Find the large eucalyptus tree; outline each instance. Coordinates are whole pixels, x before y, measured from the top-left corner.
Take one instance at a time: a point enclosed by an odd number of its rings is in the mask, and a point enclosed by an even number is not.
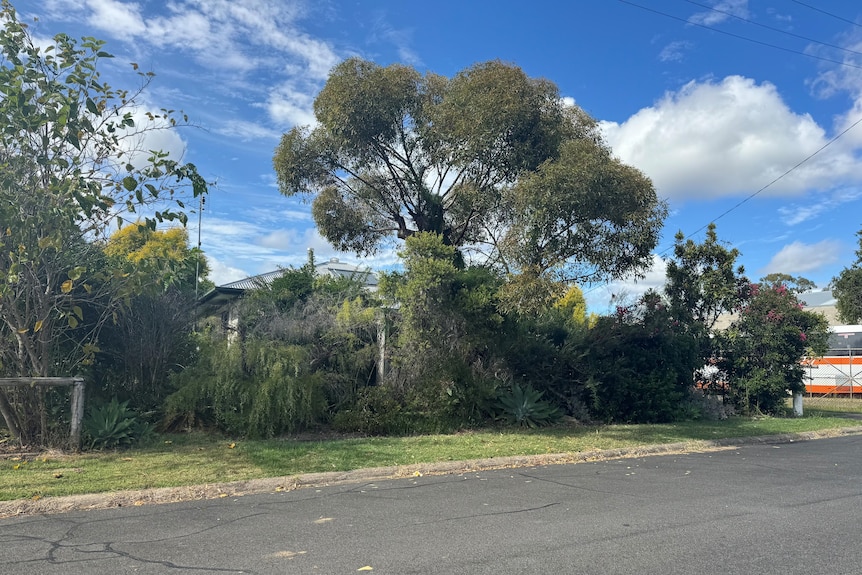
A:
[[[449,78],[401,65],[382,66],[353,57],[336,66],[313,104],[317,125],[295,127],[284,135],[274,155],[274,165],[282,194],[311,197],[313,215],[321,234],[339,249],[368,255],[395,238],[405,239],[419,232],[435,232],[462,255],[498,266],[511,273],[573,281],[587,282],[644,271],[651,263],[651,257],[666,210],[646,176],[617,160],[602,140],[596,122],[579,107],[566,103],[553,82],[529,77],[518,67],[498,61],[478,63]]]

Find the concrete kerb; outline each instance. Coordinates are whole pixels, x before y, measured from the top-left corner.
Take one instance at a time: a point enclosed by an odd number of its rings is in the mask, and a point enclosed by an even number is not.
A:
[[[777,444],[862,434],[862,426],[828,430],[753,437],[728,438],[585,452],[514,456],[470,460],[378,467],[339,472],[325,472],[183,487],[150,489],[20,500],[0,502],[0,519],[28,515],[37,515],[214,499],[290,491],[297,489],[368,483],[385,480],[432,475],[464,474],[499,469],[568,464],[665,454],[679,454],[723,450],[751,444]]]

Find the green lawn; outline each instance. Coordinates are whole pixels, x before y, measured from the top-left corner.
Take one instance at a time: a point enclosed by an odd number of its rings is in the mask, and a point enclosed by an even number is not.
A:
[[[359,468],[463,460],[504,456],[566,453],[714,439],[812,431],[852,426],[861,423],[810,409],[804,418],[736,418],[714,422],[689,422],[659,425],[566,426],[534,430],[491,430],[466,432],[450,435],[345,439],[322,441],[294,441],[290,440],[236,441],[200,434],[163,436],[147,447],[127,451],[86,453],[78,455],[48,455],[19,459],[0,459],[0,500],[7,500],[164,487],[175,487],[327,471],[345,471]]]

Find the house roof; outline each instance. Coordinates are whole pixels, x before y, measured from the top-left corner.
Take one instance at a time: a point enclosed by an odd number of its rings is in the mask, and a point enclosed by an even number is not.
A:
[[[810,292],[799,294],[798,299],[804,303],[805,307],[814,308],[830,306],[834,306],[837,304],[837,300],[833,295],[831,290],[822,290],[824,291]]]
[[[328,275],[335,278],[354,278],[363,282],[365,286],[371,289],[376,289],[378,285],[378,278],[377,274],[367,267],[362,267],[344,262],[340,262],[338,258],[331,258],[326,262],[315,265],[317,275]]]
[[[245,278],[216,287],[210,290],[199,299],[199,304],[211,307],[218,307],[243,295],[246,291],[270,286],[273,281],[283,276],[286,269],[280,269]],[[369,268],[343,262],[336,258],[330,258],[329,260],[315,265],[315,274],[321,276],[329,276],[335,278],[354,278],[360,281],[370,290],[376,290],[378,286],[378,278],[376,273]]]
[[[274,280],[284,276],[284,270],[276,270],[269,272],[238,280],[218,287],[222,289],[231,290],[246,290],[269,286]]]

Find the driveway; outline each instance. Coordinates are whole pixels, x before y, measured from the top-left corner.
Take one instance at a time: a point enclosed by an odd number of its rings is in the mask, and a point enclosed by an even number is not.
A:
[[[665,455],[607,461],[403,479],[194,502],[17,518],[0,521],[0,573],[79,574],[295,573],[482,574],[528,573],[607,574],[862,574],[858,547],[862,517],[862,436],[772,445],[748,445],[708,453]]]

